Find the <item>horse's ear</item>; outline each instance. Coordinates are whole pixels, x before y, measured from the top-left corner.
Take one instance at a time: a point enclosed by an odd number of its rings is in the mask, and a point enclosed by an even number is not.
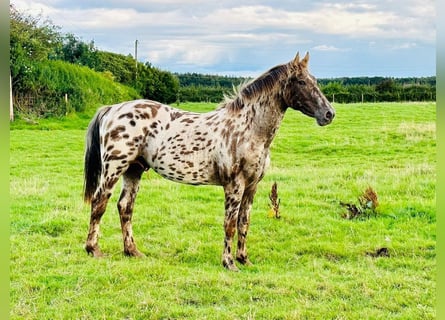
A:
[[[293,65],[296,66],[300,65],[299,64],[299,53],[298,51],[293,61]]]
[[[305,57],[301,60],[300,64],[303,68],[307,68],[308,63],[309,59],[309,52],[306,52],[306,53]]]

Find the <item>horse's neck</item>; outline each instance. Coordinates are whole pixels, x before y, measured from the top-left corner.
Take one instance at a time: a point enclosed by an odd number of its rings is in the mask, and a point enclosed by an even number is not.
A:
[[[247,114],[251,117],[251,121],[252,131],[257,137],[263,141],[266,147],[268,147],[274,138],[280,126],[284,116],[284,110],[280,106],[277,100],[270,96],[266,97],[247,102],[246,110]]]

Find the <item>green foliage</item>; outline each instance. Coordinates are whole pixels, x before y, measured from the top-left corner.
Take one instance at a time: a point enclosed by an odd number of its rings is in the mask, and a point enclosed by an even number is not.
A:
[[[41,15],[34,17],[20,13],[11,3],[10,8],[10,59],[13,61],[17,59],[17,55],[22,55],[29,60],[42,60],[46,59],[49,53],[55,50],[60,43],[61,39],[61,35],[58,31],[59,28],[55,26],[48,20],[44,20]]]
[[[72,35],[68,35],[62,49],[61,59],[69,62],[83,65],[100,72],[104,73],[109,78],[124,85],[134,87],[141,97],[167,103],[171,103],[177,100],[177,96],[179,88],[179,82],[177,78],[169,72],[152,67],[150,63],[145,64],[138,62],[136,63],[133,57],[129,55],[127,56],[110,52],[100,51],[94,48],[94,43],[87,44]]]
[[[141,88],[141,94],[146,98],[165,103],[172,103],[176,101],[178,97],[179,85],[179,81],[176,76],[169,72],[163,71],[153,67],[148,63],[142,66],[139,65],[139,69],[138,74],[140,74],[140,79],[138,84]]]
[[[176,101],[178,97],[179,83],[177,77],[170,73],[153,67],[149,63],[143,64],[138,61],[136,70],[136,61],[130,56],[100,51],[94,46],[94,42],[86,43],[72,34],[63,35],[58,32],[58,28],[49,21],[43,20],[41,16],[36,17],[28,16],[19,12],[11,4],[10,9],[10,64],[15,110],[26,115],[36,117],[61,116],[71,112],[82,112],[91,105],[95,107],[99,104],[108,104],[141,97],[168,103]],[[69,100],[64,100],[66,94]]]
[[[338,102],[338,98],[347,94],[347,91],[345,87],[339,82],[333,81],[334,82],[330,82],[326,85],[321,88],[323,93],[327,96],[330,101],[335,102],[335,97],[337,97]]]
[[[107,77],[93,71],[86,67],[76,65],[61,61],[46,61],[44,62],[38,62],[31,65],[32,72],[28,73],[26,77],[21,78],[21,87],[28,89],[21,95],[16,93],[15,106],[23,114],[32,114],[40,117],[59,116],[65,115],[73,111],[80,112],[84,112],[89,109],[96,109],[99,105],[110,104],[138,98],[138,93],[133,89],[114,82]]]
[[[185,101],[208,102],[220,102],[224,99],[224,94],[227,94],[233,92],[232,87],[231,89],[223,87],[197,86],[191,85],[193,86],[179,87],[179,100],[184,102]]]
[[[347,78],[346,77],[331,79],[318,79],[319,85],[322,91],[331,102],[350,103],[360,102],[397,101],[435,101],[436,97],[436,87],[435,77],[413,78],[362,77]],[[218,102],[222,100],[224,94],[232,92],[233,87],[250,80],[250,78],[236,77],[230,77],[215,75],[205,75],[193,73],[188,74],[177,74],[180,82],[179,96],[181,101],[197,101]]]
[[[259,186],[252,210],[252,221],[248,238],[249,254],[254,266],[241,268],[239,273],[226,272],[219,263],[223,242],[223,189],[211,186],[193,187],[170,182],[150,171],[142,179],[134,214],[134,235],[140,250],[147,255],[141,259],[125,258],[122,253],[122,238],[116,205],[120,187],[116,188],[101,224],[100,244],[107,255],[104,259],[89,258],[83,249],[89,222],[89,207],[82,202],[82,177],[85,128],[90,118],[72,119],[81,130],[75,129],[64,119],[50,120],[14,127],[10,134],[10,319],[366,319],[435,319],[436,289],[436,103],[367,103],[350,105],[335,104],[337,115],[331,126],[318,127],[313,120],[289,109],[272,145],[271,165]],[[341,216],[340,200],[352,202],[370,184],[379,195],[379,214],[373,219],[345,220]],[[279,189],[281,219],[269,219],[269,193],[275,180]],[[214,104],[180,104],[183,109],[203,112],[215,108]],[[388,256],[370,255],[380,248],[387,248]]]
[[[113,103],[140,97],[135,90],[112,81],[109,76],[104,76],[80,65],[88,65],[92,67],[97,63],[97,54],[93,44],[86,45],[73,35],[62,36],[58,31],[58,27],[54,26],[50,21],[43,20],[41,16],[36,17],[28,16],[19,12],[11,4],[10,9],[10,66],[13,89],[15,111],[27,118],[32,117],[41,117],[60,116],[75,112],[83,112],[89,109],[96,109],[98,105]],[[63,59],[69,62],[64,62],[56,59]]]
[[[18,89],[21,89],[20,84],[20,78],[25,77],[32,72],[31,65],[35,62],[46,60],[51,53],[57,49],[61,42],[61,36],[58,31],[58,27],[54,26],[50,21],[43,19],[41,15],[34,17],[20,13],[11,3],[10,8],[10,69],[13,86]]]
[[[69,33],[70,34],[65,35],[63,41],[63,45],[56,54],[54,58],[58,59],[75,64],[87,66],[95,71],[99,62],[98,51],[95,47],[93,41],[87,44],[79,39],[74,35]]]
[[[323,79],[319,80],[320,87],[329,100],[342,103],[367,102],[379,102],[422,101],[434,101],[436,97],[435,77],[421,78],[399,78],[401,79],[378,77],[361,77],[357,78],[343,78],[328,80]]]
[[[179,101],[212,102],[221,102],[223,99],[225,94],[229,94],[233,92],[233,88],[239,86],[240,84],[249,80],[249,78],[239,77],[234,77],[215,75],[208,75],[193,73],[188,73],[184,74],[176,74],[179,80],[180,85],[179,92]]]
[[[215,87],[232,88],[232,86],[236,86],[245,81],[247,79],[244,77],[234,77],[218,75],[214,75],[193,73],[187,73],[183,74],[175,74],[179,77],[181,86],[184,87],[190,86],[209,87]]]
[[[109,72],[113,75],[114,80],[120,83],[128,85],[133,85],[135,81],[135,62],[132,57],[114,53],[102,51],[98,51],[97,54],[97,62],[96,71]]]

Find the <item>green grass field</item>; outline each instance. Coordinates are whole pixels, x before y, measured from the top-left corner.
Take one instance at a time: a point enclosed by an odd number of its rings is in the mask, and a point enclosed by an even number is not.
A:
[[[10,259],[10,319],[435,319],[436,233],[435,185],[436,179],[436,103],[380,104],[336,105],[337,117],[328,127],[318,127],[314,120],[292,110],[288,111],[272,148],[271,165],[259,187],[254,203],[248,243],[249,254],[254,266],[242,267],[239,273],[228,272],[220,264],[223,241],[223,193],[221,187],[205,186],[196,187],[172,183],[150,171],[143,179],[135,208],[134,229],[137,245],[147,257],[138,259],[124,257],[116,203],[119,187],[115,191],[102,221],[100,244],[107,257],[100,259],[89,258],[83,248],[89,224],[89,207],[82,202],[84,137],[89,118],[73,116],[67,120],[41,120],[38,125],[17,121],[11,125],[10,143],[11,252]],[[369,185],[377,192],[380,204],[375,218],[350,220],[341,218],[346,209],[339,205],[339,201],[357,203],[357,198]],[[281,219],[270,218],[268,193],[276,180],[281,201]],[[202,111],[216,107],[208,104],[182,104],[180,108]],[[390,256],[374,257],[369,255],[380,248],[387,248]]]

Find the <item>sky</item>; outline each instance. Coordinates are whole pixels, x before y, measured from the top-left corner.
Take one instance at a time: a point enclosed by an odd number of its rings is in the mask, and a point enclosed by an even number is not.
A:
[[[85,42],[94,41],[96,47],[101,50],[135,56],[135,41],[138,40],[137,59],[169,72],[216,74],[232,76],[256,76],[276,65],[288,62],[299,52],[301,57],[308,51],[310,55],[309,68],[311,73],[318,78],[373,76],[407,77],[432,76],[436,74],[436,13],[434,0],[359,0],[355,1],[285,0],[226,0],[215,1],[201,0],[75,0],[12,0],[12,4],[21,12],[32,15],[40,14],[49,19],[65,33],[72,33]]]

